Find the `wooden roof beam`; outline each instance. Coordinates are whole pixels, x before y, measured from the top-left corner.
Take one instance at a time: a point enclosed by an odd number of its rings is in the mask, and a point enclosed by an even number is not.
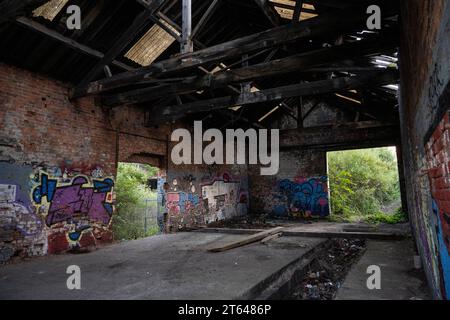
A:
[[[109,64],[124,51],[127,46],[133,41],[142,30],[144,28],[152,21],[152,17],[153,13],[157,11],[164,2],[166,0],[147,0],[146,2],[147,4],[144,10],[137,16],[131,25],[120,37],[116,42],[114,46],[105,53],[103,58],[88,72],[78,86],[82,87],[87,85],[91,81],[103,70],[104,66]],[[112,79],[112,77],[108,79]]]
[[[256,92],[246,93],[240,95],[223,97],[195,102],[181,105],[167,107],[154,113],[154,117],[151,124],[159,124],[180,119],[187,115],[202,112],[209,112],[230,107],[254,104],[273,101],[279,101],[288,98],[303,96],[325,94],[362,87],[380,86],[398,81],[398,71],[384,70],[376,73],[372,73],[351,77],[345,77],[291,85],[282,87],[267,89]]]
[[[271,23],[273,26],[277,26],[281,25],[280,18],[278,14],[274,9],[271,4],[268,0],[254,0],[258,6],[262,11],[267,18]]]
[[[102,102],[108,106],[123,105],[150,101],[166,95],[187,93],[210,88],[217,88],[226,86],[235,83],[241,83],[249,81],[255,81],[259,79],[283,75],[298,71],[306,70],[312,67],[347,59],[373,54],[381,53],[387,50],[392,50],[396,45],[394,38],[383,39],[365,40],[324,49],[317,50],[296,55],[285,58],[236,69],[226,70],[226,72],[219,72],[202,76],[186,77],[182,81],[146,88],[134,90],[105,97]]]
[[[99,59],[103,59],[104,55],[102,52],[95,50],[72,39],[64,36],[57,32],[37,22],[25,17],[16,18],[16,22],[34,31],[42,34],[51,39],[59,42],[72,49],[82,53]],[[134,68],[126,64],[116,60],[112,60],[111,64],[123,70],[128,71],[134,70]]]
[[[179,55],[170,59],[158,62],[146,67],[144,67],[132,72],[116,75],[111,78],[101,80],[88,84],[78,86],[72,93],[72,97],[79,97],[91,94],[96,94],[113,89],[131,85],[137,82],[144,81],[159,74],[164,73],[176,72],[197,67],[208,63],[219,62],[231,58],[237,58],[247,53],[268,48],[278,47],[288,43],[302,39],[323,35],[332,34],[338,34],[356,28],[361,24],[365,24],[366,19],[365,8],[360,8],[351,12],[345,11],[333,12],[326,14],[292,25],[285,25],[252,35],[237,39],[211,47],[191,53]]]
[[[30,12],[44,4],[48,2],[48,0],[4,0],[0,2],[0,24],[10,21],[14,21],[18,17],[27,15]]]

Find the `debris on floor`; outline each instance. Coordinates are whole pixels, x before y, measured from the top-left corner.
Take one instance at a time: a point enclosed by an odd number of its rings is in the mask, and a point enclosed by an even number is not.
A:
[[[248,216],[236,218],[229,220],[225,220],[213,222],[207,225],[208,228],[223,228],[244,229],[269,229],[280,225],[276,223],[266,221],[266,215],[254,216]]]
[[[324,251],[324,253],[320,255],[310,264],[309,269],[302,281],[298,285],[287,299],[292,300],[332,300],[336,294],[351,267],[361,256],[364,252],[365,248],[365,240],[355,239],[333,239],[329,249]]]

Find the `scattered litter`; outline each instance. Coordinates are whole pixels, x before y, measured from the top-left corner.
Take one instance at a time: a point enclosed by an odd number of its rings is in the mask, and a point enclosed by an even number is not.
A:
[[[365,247],[365,241],[356,239],[334,239],[329,249],[322,255],[316,258],[311,264],[308,271],[303,279],[298,284],[287,299],[294,300],[330,300],[334,298],[338,289],[340,288],[345,277],[353,264],[357,261],[364,251]]]
[[[238,217],[233,219],[227,220],[223,220],[211,223],[206,226],[212,228],[220,228],[243,229],[268,229],[273,228],[280,225],[279,224],[266,222],[266,216],[262,215],[261,216],[249,217]]]

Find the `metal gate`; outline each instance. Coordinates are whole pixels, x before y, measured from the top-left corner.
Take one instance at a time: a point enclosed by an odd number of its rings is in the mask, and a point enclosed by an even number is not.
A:
[[[145,201],[145,205],[143,217],[143,222],[144,234],[146,235],[150,235],[155,234],[160,232],[160,229],[158,223],[159,210],[160,210],[159,206],[158,201],[157,199],[146,199]]]

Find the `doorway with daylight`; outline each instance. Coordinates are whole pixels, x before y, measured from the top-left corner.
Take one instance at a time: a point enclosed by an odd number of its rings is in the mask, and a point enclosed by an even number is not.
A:
[[[159,233],[160,229],[158,222],[159,211],[161,210],[158,200],[158,184],[159,168],[146,164],[119,162],[115,187],[116,201],[113,226],[114,237],[118,240],[132,240],[151,236]]]
[[[330,220],[338,222],[357,222],[394,224],[408,222],[408,217],[402,205],[399,170],[396,147],[385,147],[381,148],[352,150],[328,152],[327,157],[331,213]]]

